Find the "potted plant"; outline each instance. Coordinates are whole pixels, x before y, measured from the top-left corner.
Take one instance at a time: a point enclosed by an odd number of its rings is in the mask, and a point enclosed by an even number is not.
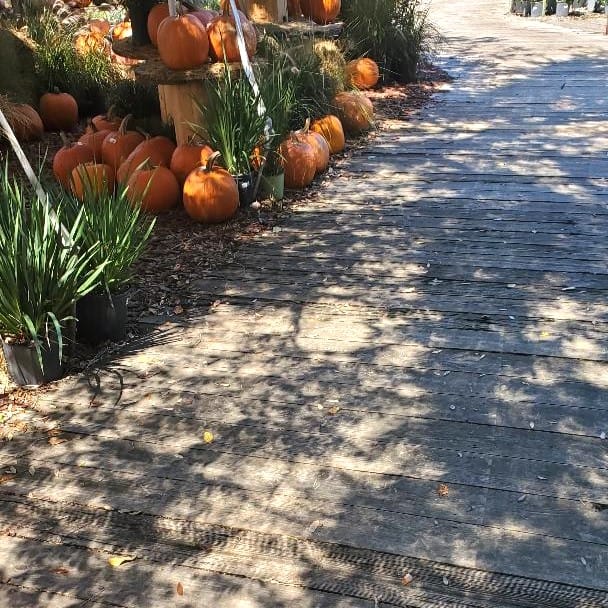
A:
[[[63,194],[57,194],[53,208],[50,203],[39,199],[35,194],[16,179],[9,179],[7,167],[0,181],[0,338],[9,373],[18,385],[39,385],[61,377],[63,370],[62,360],[72,321],[75,302],[96,287],[106,262],[99,253],[99,244],[88,245],[82,241],[85,225],[82,212],[68,218]]]
[[[81,201],[72,196],[69,207],[72,216],[81,215],[84,229],[83,241],[87,248],[99,243],[89,261],[90,267],[94,268],[105,262],[99,276],[98,287],[76,302],[77,336],[79,341],[93,345],[109,340],[116,341],[123,339],[126,333],[128,296],[127,285],[132,275],[133,266],[147,245],[155,222],[154,218],[143,213],[140,202],[128,196],[126,187],[115,196],[104,189],[96,189],[88,185]]]
[[[266,124],[266,117],[260,110],[260,96],[254,92],[246,77],[235,71],[225,62],[221,73],[216,79],[206,81],[206,88],[205,102],[197,101],[198,110],[201,116],[201,124],[192,124],[191,128],[198,135],[213,149],[221,153],[221,163],[236,180],[239,191],[239,199],[242,206],[250,205],[254,199],[256,181],[252,166],[253,152],[263,136]]]
[[[296,105],[296,89],[291,66],[284,58],[278,57],[258,69],[258,81],[260,85],[260,92],[266,111],[266,115],[272,120],[272,134],[266,137],[259,147],[261,151],[262,160],[261,167],[262,171],[261,184],[263,194],[274,200],[278,201],[283,198],[284,184],[284,175],[283,160],[279,151],[281,144],[289,134],[294,109]]]

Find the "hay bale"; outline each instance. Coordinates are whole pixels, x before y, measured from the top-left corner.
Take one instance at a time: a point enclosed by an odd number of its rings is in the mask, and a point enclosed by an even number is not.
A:
[[[39,94],[39,86],[34,69],[34,56],[31,43],[20,34],[10,29],[0,28],[0,74],[0,93],[8,95],[13,99],[20,102],[37,106]]]

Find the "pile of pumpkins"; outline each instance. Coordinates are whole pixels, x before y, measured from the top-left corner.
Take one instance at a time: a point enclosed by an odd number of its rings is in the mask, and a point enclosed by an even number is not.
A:
[[[200,10],[170,17],[168,3],[156,4],[149,13],[147,26],[149,36],[153,46],[157,47],[161,61],[169,68],[175,70],[184,70],[197,68],[206,64],[210,58],[217,62],[240,62],[240,57],[237,41],[237,32],[235,20],[230,11],[230,2],[223,0],[221,4],[221,12],[210,10]],[[238,10],[247,52],[250,58],[255,54],[257,46],[257,33],[255,28],[243,12]]]
[[[109,39],[113,41],[124,39],[132,36],[132,32],[131,23],[128,19],[112,26],[108,20],[102,19],[93,19],[88,22],[86,26],[79,30],[74,37],[74,45],[76,50],[82,54],[86,54],[92,51],[100,52],[108,54],[112,62],[118,64],[126,66],[131,66],[140,63],[140,60],[124,57],[115,53],[112,49]]]

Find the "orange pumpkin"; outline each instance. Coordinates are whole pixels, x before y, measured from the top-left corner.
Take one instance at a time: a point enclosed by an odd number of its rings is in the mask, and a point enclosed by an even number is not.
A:
[[[159,213],[168,211],[179,203],[180,195],[180,189],[176,178],[168,168],[161,166],[156,167],[144,167],[133,172],[128,180],[127,196],[132,203],[141,203],[142,210],[152,213]]]
[[[281,144],[278,151],[285,174],[285,187],[291,189],[301,189],[307,186],[313,181],[316,171],[316,161],[315,150],[308,142],[297,136],[292,135]]]
[[[376,62],[369,58],[365,57],[348,62],[346,66],[346,79],[349,84],[356,87],[361,90],[373,88],[378,83],[379,77],[379,68]]]
[[[132,36],[132,28],[130,20],[126,20],[114,26],[112,30],[112,40],[121,40]]]
[[[79,138],[79,142],[87,145],[92,149],[94,156],[94,160],[97,162],[101,162],[102,156],[102,145],[106,136],[110,134],[111,130],[97,130],[92,123],[89,123],[84,134]]]
[[[74,97],[67,93],[53,92],[55,93],[45,93],[40,100],[40,115],[46,129],[50,131],[70,131],[78,124],[78,105]]]
[[[224,169],[216,166],[215,162],[220,153],[216,152],[209,157],[204,167],[198,167],[189,174],[183,186],[183,201],[184,207],[189,216],[195,220],[201,222],[211,224],[224,222],[234,216],[239,206],[239,193],[235,179]]]
[[[75,49],[81,54],[85,55],[91,52],[98,52],[105,51],[109,52],[110,48],[109,42],[106,39],[103,34],[95,31],[85,31],[76,35],[74,42]]]
[[[74,168],[71,174],[70,187],[75,196],[81,201],[90,196],[113,194],[115,185],[114,169],[110,166],[105,164],[92,162],[78,165]]]
[[[204,166],[208,159],[213,154],[213,150],[207,145],[183,144],[176,147],[172,155],[170,162],[170,168],[177,178],[179,183],[183,185],[188,175],[197,167]]]
[[[110,132],[103,141],[101,150],[103,162],[112,167],[115,172],[136,147],[145,140],[145,136],[136,131],[127,131],[127,124],[131,115],[127,115],[122,121],[118,130]]]
[[[341,6],[341,0],[300,0],[301,10],[305,17],[312,19],[315,23],[323,25],[327,24],[334,20],[340,12]]]
[[[335,115],[328,115],[315,121],[314,120],[310,127],[311,131],[318,133],[325,138],[329,146],[331,155],[332,154],[338,153],[344,150],[345,144],[345,136],[341,121]]]
[[[37,111],[31,106],[27,104],[15,104],[13,111],[13,117],[7,117],[15,135],[18,140],[27,142],[39,140],[44,132],[44,126],[41,118]]]
[[[316,172],[317,174],[325,171],[329,165],[330,153],[329,145],[326,139],[320,134],[310,130],[310,122],[308,118],[303,129],[294,133],[294,136],[302,141],[311,145],[315,153],[316,165]]]
[[[159,26],[157,36],[157,44],[161,61],[169,68],[175,70],[186,70],[202,66],[207,62],[209,55],[209,40],[205,29],[199,20],[190,14],[166,18]]]
[[[370,129],[373,125],[374,111],[372,102],[362,93],[352,91],[339,93],[334,99],[334,104],[338,110],[338,114],[343,125],[347,132],[354,134]]]
[[[236,24],[233,17],[228,12],[211,21],[207,29],[209,40],[209,47],[210,53],[214,61],[240,62],[240,54],[238,49]],[[243,13],[240,14],[244,40],[247,53],[250,58],[254,56],[257,46],[257,33],[255,28]]]
[[[118,183],[125,183],[130,175],[146,162],[152,167],[161,166],[169,167],[173,153],[176,147],[172,140],[163,136],[156,136],[158,137],[147,138],[134,149],[120,166],[117,173],[117,179]]]
[[[110,24],[108,20],[104,19],[93,19],[89,21],[88,26],[91,31],[101,34],[105,36],[110,32]]]
[[[157,47],[157,36],[159,27],[163,20],[169,17],[169,8],[167,3],[161,3],[154,6],[149,13],[147,23],[147,28],[149,37],[153,46]]]
[[[92,124],[96,130],[101,131],[106,130],[110,131],[114,131],[118,130],[122,121],[122,118],[115,116],[113,112],[113,107],[110,107],[106,114],[94,116],[91,120]]]
[[[59,149],[53,157],[52,168],[55,177],[58,181],[65,189],[69,189],[71,176],[74,169],[81,164],[89,163],[94,161],[94,153],[90,146],[84,143],[79,142],[70,143],[62,132],[63,147]]]

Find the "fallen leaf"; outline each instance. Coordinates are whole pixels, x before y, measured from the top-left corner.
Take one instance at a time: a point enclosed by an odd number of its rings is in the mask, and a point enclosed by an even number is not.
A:
[[[447,485],[445,484],[440,484],[437,488],[437,494],[441,497],[447,497],[449,494],[449,489]]]
[[[63,567],[52,568],[51,571],[52,573],[62,575],[67,575],[69,574],[69,570],[67,568]]]
[[[33,476],[35,475],[36,470],[34,466],[32,465],[31,465],[28,470],[30,475]]]
[[[341,408],[338,406],[333,406],[327,410],[328,414],[332,415],[336,415],[340,410]]]
[[[14,474],[18,473],[17,472],[16,468],[14,466],[10,466],[9,468],[5,470],[5,473]]]
[[[587,560],[583,557],[581,557],[580,560],[582,564],[586,566],[587,564]]]
[[[520,496],[519,496],[517,500],[518,502],[522,502],[526,500],[526,495],[522,495]]]
[[[534,429],[535,428],[535,424],[534,422],[530,422],[529,425],[530,429]]]
[[[184,313],[184,308],[180,305],[178,305],[174,307],[174,312],[176,315],[180,315]]]
[[[127,562],[134,561],[136,558],[136,556],[113,556],[108,559],[108,563],[111,567],[116,568]]]
[[[606,439],[606,434],[605,432],[601,432],[599,436],[602,440]]]
[[[409,573],[406,573],[402,578],[402,584],[406,586],[410,584],[413,580],[413,576]]]
[[[213,432],[206,430],[203,433],[203,439],[204,443],[209,443],[213,442],[214,438]]]
[[[179,596],[183,596],[184,594],[184,590],[183,586],[181,582],[178,582],[176,586],[176,591]]]
[[[10,481],[15,478],[15,475],[13,474],[4,474],[0,475],[0,485],[9,481]]]
[[[448,578],[444,576],[443,579],[443,584],[447,586],[449,585],[449,580]]]

